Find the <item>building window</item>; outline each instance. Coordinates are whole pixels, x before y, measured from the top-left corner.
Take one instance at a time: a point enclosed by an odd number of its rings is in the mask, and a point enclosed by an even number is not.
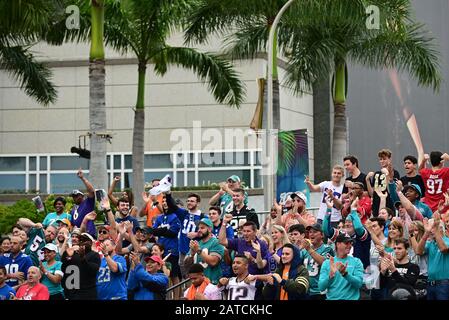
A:
[[[25,171],[26,169],[26,158],[24,157],[0,157],[0,171]]]
[[[3,193],[17,193],[15,192],[21,193],[25,192],[26,188],[25,181],[26,183],[26,175],[24,174],[0,174],[0,192]]]

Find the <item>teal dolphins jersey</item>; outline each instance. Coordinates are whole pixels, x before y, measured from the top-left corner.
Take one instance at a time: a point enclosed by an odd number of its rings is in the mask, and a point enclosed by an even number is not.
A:
[[[318,288],[318,284],[320,271],[321,267],[305,249],[301,249],[304,260],[304,264],[309,272],[309,295],[317,295],[322,293]],[[334,252],[331,246],[324,244],[322,244],[319,248],[315,250],[318,254],[328,259],[332,256],[334,256]]]

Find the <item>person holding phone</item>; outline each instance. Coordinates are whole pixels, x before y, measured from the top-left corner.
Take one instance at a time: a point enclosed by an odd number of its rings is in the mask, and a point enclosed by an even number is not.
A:
[[[95,190],[91,183],[85,178],[82,169],[80,168],[77,173],[77,175],[81,180],[85,186],[87,190],[87,196],[84,195],[84,193],[77,189],[73,190],[71,194],[74,204],[70,213],[72,218],[70,222],[76,227],[80,228],[85,216],[94,210],[95,206]],[[90,235],[95,236],[96,234],[96,229],[93,221],[88,220],[86,227],[87,231]]]

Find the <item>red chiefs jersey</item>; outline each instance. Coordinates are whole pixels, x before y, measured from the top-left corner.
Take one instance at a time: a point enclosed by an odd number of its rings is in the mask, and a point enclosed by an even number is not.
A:
[[[443,193],[446,192],[449,187],[449,168],[445,167],[435,171],[431,169],[425,168],[420,170],[420,174],[424,182],[426,188],[425,195],[425,199],[423,200],[430,208],[434,212],[437,210],[439,201],[444,199]]]

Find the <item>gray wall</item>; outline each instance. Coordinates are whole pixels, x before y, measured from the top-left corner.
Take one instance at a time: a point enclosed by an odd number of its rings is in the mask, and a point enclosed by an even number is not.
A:
[[[359,157],[362,171],[366,172],[378,168],[377,151],[384,147],[390,148],[393,152],[394,162],[402,175],[402,160],[405,155],[410,154],[417,156],[417,152],[406,125],[401,104],[386,72],[380,72],[358,67],[351,66],[349,70],[349,87],[347,108],[349,119],[349,151]],[[449,152],[449,96],[448,91],[449,67],[449,26],[447,18],[449,14],[449,1],[445,0],[419,1],[413,1],[417,19],[424,23],[435,39],[434,43],[438,46],[441,53],[441,59],[443,82],[439,93],[435,94],[431,89],[418,88],[417,83],[406,74],[401,75],[401,92],[404,97],[405,103],[416,117],[422,142],[426,153],[436,150]]]

